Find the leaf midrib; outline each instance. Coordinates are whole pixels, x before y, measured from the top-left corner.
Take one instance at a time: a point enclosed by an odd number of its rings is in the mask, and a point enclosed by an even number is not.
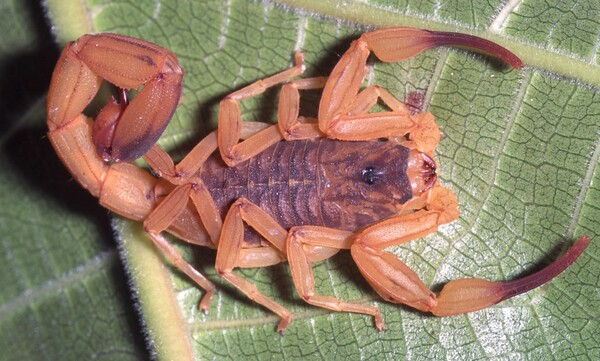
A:
[[[78,285],[89,276],[93,275],[102,270],[106,269],[110,266],[119,262],[117,251],[114,248],[100,253],[86,262],[63,274],[55,278],[49,280],[37,286],[31,287],[14,298],[5,303],[0,306],[0,323],[16,312],[31,306],[40,300],[64,291],[64,290]]]

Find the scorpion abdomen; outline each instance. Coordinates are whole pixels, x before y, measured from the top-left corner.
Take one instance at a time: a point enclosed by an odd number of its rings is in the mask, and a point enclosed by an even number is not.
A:
[[[354,230],[397,213],[398,207],[412,197],[411,185],[406,172],[409,150],[392,141],[347,142],[324,139],[279,142],[249,160],[234,167],[227,167],[217,152],[208,159],[202,170],[202,178],[224,218],[230,205],[239,198],[244,197],[267,212],[284,228],[301,225],[315,225],[347,230]]]

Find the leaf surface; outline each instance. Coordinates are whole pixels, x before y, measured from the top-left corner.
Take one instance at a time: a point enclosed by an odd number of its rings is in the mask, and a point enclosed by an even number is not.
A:
[[[333,312],[306,306],[294,291],[287,265],[238,272],[294,313],[294,320],[282,338],[274,331],[278,319],[221,281],[214,271],[214,251],[180,245],[182,252],[219,287],[207,316],[196,310],[201,291],[161,261],[137,224],[119,219],[114,222],[143,313],[149,339],[160,359],[419,359],[600,359],[599,313],[600,251],[596,239],[600,233],[600,168],[600,94],[598,90],[598,8],[594,1],[380,1],[339,3],[331,1],[286,1],[282,4],[241,1],[84,1],[69,15],[49,1],[50,18],[61,42],[89,31],[109,31],[143,38],[171,49],[179,58],[186,72],[184,100],[159,143],[179,159],[215,124],[219,100],[229,92],[288,67],[294,50],[304,50],[308,76],[327,75],[350,41],[367,28],[400,25],[471,33],[497,41],[515,51],[529,65],[522,71],[510,70],[495,60],[463,50],[439,48],[397,65],[374,62],[367,81],[387,88],[401,100],[413,91],[425,95],[425,110],[433,113],[444,134],[436,156],[442,183],[458,194],[461,218],[428,237],[391,250],[436,291],[448,280],[470,276],[502,281],[528,274],[555,259],[581,234],[591,235],[592,243],[576,263],[549,284],[481,312],[438,319],[381,301],[362,279],[347,252],[313,266],[318,293],[380,307],[389,330],[378,334],[368,316]],[[128,319],[127,297],[122,281],[114,281],[119,265],[104,213],[66,174],[46,143],[37,139],[25,159],[45,158],[44,167],[32,161],[18,161],[20,139],[32,140],[30,129],[43,130],[43,116],[30,123],[11,122],[2,143],[0,199],[8,206],[0,214],[3,254],[0,302],[0,350],[8,348],[21,358],[35,354],[55,359],[66,342],[73,355],[96,355],[120,349],[119,358],[143,357],[135,346],[137,324]],[[243,103],[244,118],[272,122],[276,115],[277,91]],[[316,104],[310,94],[302,105],[305,113],[315,113]],[[16,338],[15,326],[31,338]],[[24,351],[23,342],[36,346]]]

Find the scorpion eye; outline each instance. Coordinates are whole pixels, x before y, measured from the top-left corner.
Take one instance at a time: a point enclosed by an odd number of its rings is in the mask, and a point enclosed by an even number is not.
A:
[[[368,166],[363,169],[361,173],[362,179],[366,184],[370,185],[374,184],[376,180],[378,180],[381,176],[383,174],[379,171],[375,170],[375,168],[371,166]]]

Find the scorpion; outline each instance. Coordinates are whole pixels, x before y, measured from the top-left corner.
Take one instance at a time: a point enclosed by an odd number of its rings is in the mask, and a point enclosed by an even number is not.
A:
[[[405,305],[439,316],[462,314],[486,308],[548,282],[572,264],[590,243],[589,236],[581,236],[568,251],[543,269],[519,279],[501,282],[472,278],[448,281],[439,293],[432,292],[409,267],[385,249],[420,238],[459,218],[457,197],[437,180],[434,154],[442,135],[430,112],[417,113],[380,86],[361,87],[367,72],[367,59],[371,52],[384,63],[408,59],[430,48],[443,45],[468,47],[492,55],[519,69],[525,65],[515,54],[495,43],[472,35],[399,27],[366,32],[351,44],[327,77],[300,78],[304,68],[302,52],[295,52],[293,66],[229,94],[219,103],[218,128],[199,142],[177,165],[156,143],[175,111],[182,95],[183,71],[172,51],[139,39],[108,33],[85,35],[65,46],[53,74],[47,100],[48,137],[59,157],[75,179],[106,208],[126,218],[143,222],[144,231],[167,260],[205,291],[198,306],[206,312],[216,286],[194,268],[164,236],[165,231],[191,244],[216,249],[215,267],[219,275],[252,300],[280,316],[277,329],[281,334],[293,319],[290,311],[259,291],[255,285],[235,273],[234,268],[264,267],[287,261],[296,290],[306,303],[331,310],[372,315],[376,329],[385,330],[383,318],[377,306],[354,303],[315,293],[315,283],[311,264],[328,258],[342,250],[349,250],[361,274],[384,300]],[[239,101],[259,95],[274,86],[280,86],[276,125],[242,120]],[[93,119],[83,114],[104,80],[120,89],[118,100],[113,97]],[[300,115],[300,91],[322,90],[316,119]],[[141,156],[153,173],[130,163]],[[127,99],[130,89],[139,90],[132,100]],[[389,108],[384,111],[373,111],[375,104]]]

